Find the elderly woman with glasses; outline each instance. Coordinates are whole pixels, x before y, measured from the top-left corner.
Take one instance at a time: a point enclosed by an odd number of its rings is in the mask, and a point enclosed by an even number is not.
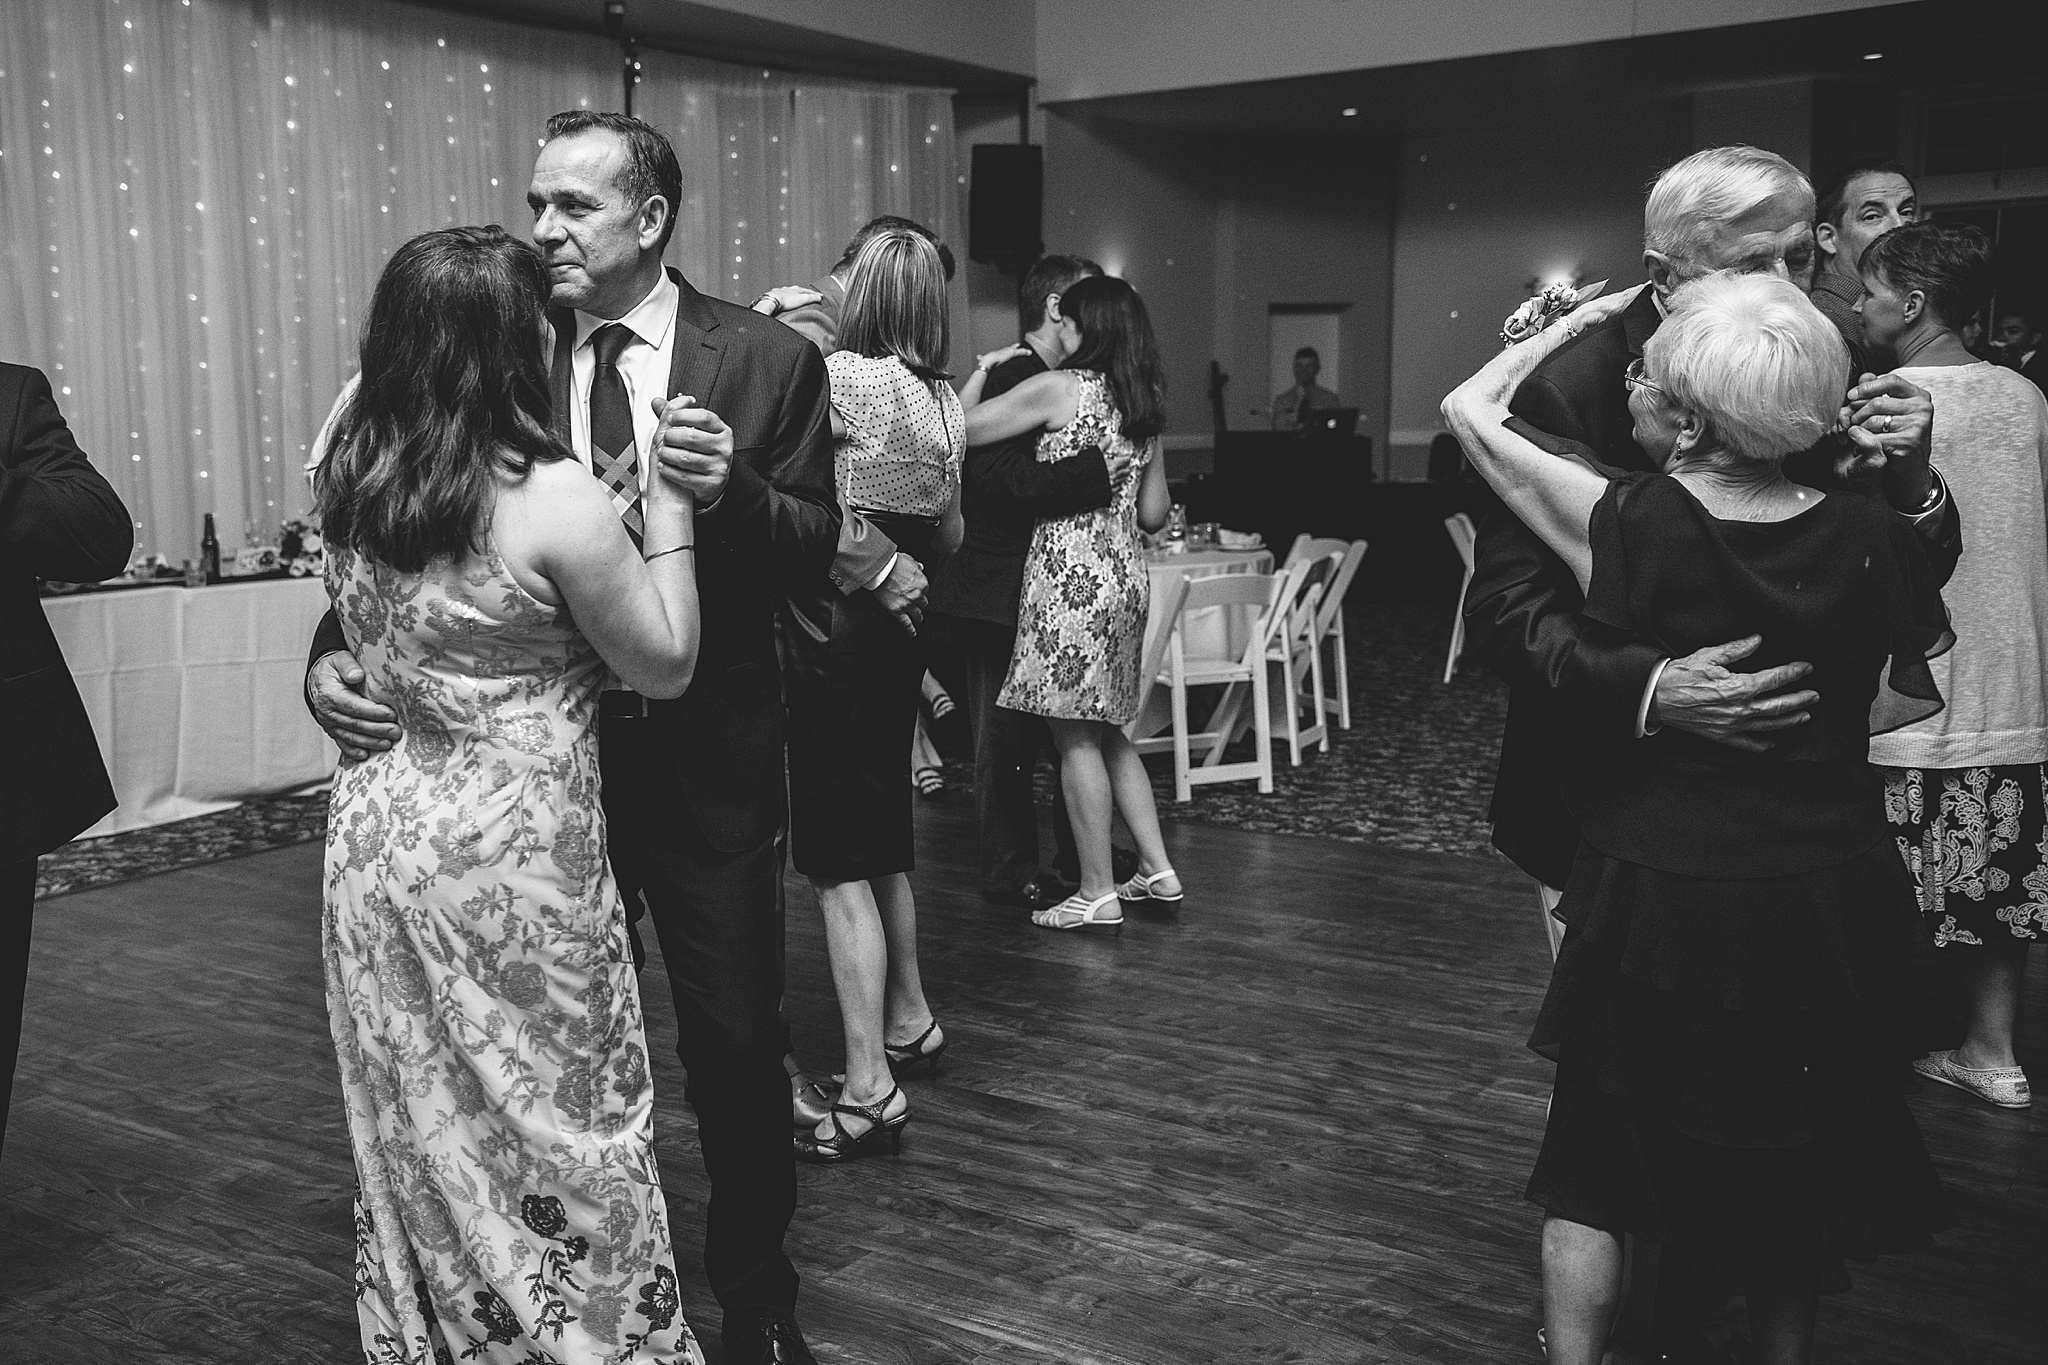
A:
[[[1634,440],[1662,469],[1611,478],[1508,416],[1514,386],[1583,319],[1625,307],[1627,296],[1605,301],[1500,356],[1444,400],[1444,416],[1477,470],[1578,580],[1588,621],[1680,656],[1713,642],[1759,637],[1743,669],[1807,660],[1818,702],[1765,753],[1746,753],[1670,729],[1626,742],[1588,736],[1572,756],[1563,790],[1584,837],[1557,913],[1568,928],[1530,1046],[1558,1065],[1554,1097],[1527,1197],[1545,1208],[1546,1337],[1552,1363],[1600,1361],[1618,1298],[1620,1233],[1655,1239],[1676,1282],[1724,1257],[1739,1265],[1760,1361],[1808,1360],[1818,1291],[1846,1286],[1840,1259],[1922,1248],[1953,1219],[1899,1088],[1906,1053],[1899,1027],[1909,959],[1921,936],[1912,889],[1885,824],[1881,785],[1867,761],[1869,737],[1942,708],[1926,661],[1953,640],[1919,540],[1878,498],[1855,486],[1816,490],[1787,479],[1784,458],[1812,447],[1837,423],[1850,362],[1840,335],[1793,284],[1771,276],[1712,274],[1684,286],[1627,379]]]

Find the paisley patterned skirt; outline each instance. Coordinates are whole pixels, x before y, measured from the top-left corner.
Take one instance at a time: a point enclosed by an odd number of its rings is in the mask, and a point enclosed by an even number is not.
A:
[[[1884,768],[1886,812],[1903,859],[1916,884],[1921,909],[1938,946],[1982,944],[2003,939],[2034,941],[2048,934],[2048,765],[2027,764],[1956,769]]]

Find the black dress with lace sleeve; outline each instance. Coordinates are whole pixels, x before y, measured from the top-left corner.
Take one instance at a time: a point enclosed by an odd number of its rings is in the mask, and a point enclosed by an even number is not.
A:
[[[1594,564],[1584,612],[1678,657],[1755,633],[1763,642],[1736,670],[1759,670],[1798,659],[1813,664],[1811,719],[1756,756],[1669,729],[1625,745],[1586,745],[1563,784],[1585,837],[1556,914],[1569,926],[1530,1046],[1559,1064],[1553,1103],[1528,1196],[1559,1218],[1665,1241],[1721,1238],[1761,1224],[1814,1247],[1827,1285],[1842,1287],[1841,1258],[1920,1248],[1953,1220],[1899,1089],[1911,989],[1909,962],[1924,932],[1866,755],[1868,735],[1936,713],[1943,704],[1925,661],[1953,641],[1935,580],[1914,532],[1874,496],[1838,487],[1794,518],[1770,523],[1720,521],[1668,476],[1633,473],[1613,483],[1590,520]]]
[[[1766,524],[1715,519],[1676,479],[1633,473],[1613,482],[1592,517],[1593,572],[1583,613],[1679,657],[1754,633],[1762,637],[1758,650],[1730,668],[1751,673],[1801,659],[1814,667],[1802,684],[1820,694],[1806,724],[1778,734],[1769,753],[1755,755],[1672,729],[1596,755],[1565,781],[1568,805],[1595,849],[1646,866],[1705,878],[1768,878],[1836,864],[1885,837],[1881,785],[1866,761],[1868,735],[1923,719],[1944,705],[1925,661],[1952,644],[1945,608],[1917,535],[1881,501],[1857,489],[1835,489],[1796,517]]]

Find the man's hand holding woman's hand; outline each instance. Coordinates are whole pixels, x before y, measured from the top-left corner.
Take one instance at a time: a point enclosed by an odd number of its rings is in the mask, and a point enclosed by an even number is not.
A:
[[[681,395],[671,399],[654,399],[654,406],[662,418],[656,455],[661,475],[693,496],[696,509],[707,509],[722,495],[729,479],[734,449],[733,433],[724,421],[690,395]]]
[[[1933,406],[1930,394],[1894,374],[1876,375],[1866,372],[1849,391],[1839,417],[1852,449],[1838,459],[1836,473],[1841,479],[1877,477],[1887,500],[1894,509],[1909,515],[1923,511],[1934,488],[1930,464]]]

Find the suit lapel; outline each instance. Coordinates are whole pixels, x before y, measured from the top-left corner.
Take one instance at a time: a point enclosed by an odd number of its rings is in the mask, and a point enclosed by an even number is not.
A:
[[[711,396],[725,357],[725,341],[718,318],[701,296],[678,271],[670,267],[669,274],[679,290],[668,397],[688,394],[705,406],[713,406]]]
[[[1662,316],[1657,307],[1654,286],[1646,286],[1623,312],[1621,322],[1630,357],[1640,357],[1648,340],[1661,324]]]

